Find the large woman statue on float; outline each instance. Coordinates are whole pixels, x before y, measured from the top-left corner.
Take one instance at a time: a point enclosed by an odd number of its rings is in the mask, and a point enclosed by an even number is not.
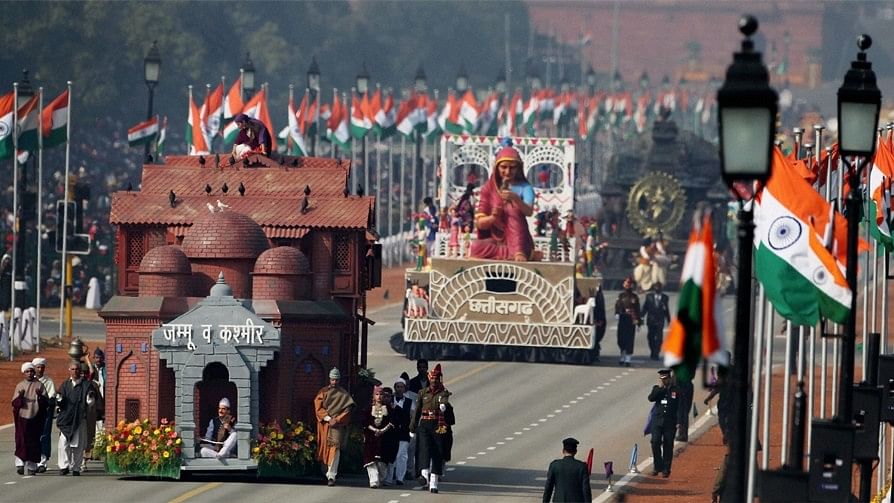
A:
[[[471,258],[523,261],[535,259],[534,245],[527,220],[533,213],[534,193],[533,189],[524,176],[522,159],[518,151],[509,144],[497,152],[492,175],[482,188],[475,218],[478,237],[471,245]]]

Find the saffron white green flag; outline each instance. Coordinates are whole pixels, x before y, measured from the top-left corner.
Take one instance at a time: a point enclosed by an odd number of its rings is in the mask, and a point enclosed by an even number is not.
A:
[[[14,120],[14,93],[8,93],[0,98],[0,159],[7,159],[12,158],[14,148],[13,145],[13,138],[12,134],[14,130],[13,122]]]
[[[308,102],[308,93],[305,93],[298,111],[295,108],[293,100],[290,100],[288,107],[288,137],[286,142],[288,155],[306,156],[308,151],[305,144],[304,123],[305,125],[304,116],[307,112]]]
[[[333,102],[331,115],[327,122],[327,136],[328,140],[334,143],[344,150],[351,151],[351,138],[348,124],[349,120],[348,116],[349,112],[346,106],[336,94]]]
[[[706,216],[699,225],[694,225],[691,231],[680,280],[681,286],[676,315],[671,323],[668,335],[663,344],[664,364],[675,369],[675,375],[678,380],[687,382],[693,379],[698,368],[698,364],[702,357],[709,361],[722,365],[728,365],[727,353],[723,351],[720,339],[722,332],[722,316],[719,300],[716,295],[715,266],[713,251],[713,234],[710,216]]]
[[[463,124],[462,125],[466,132],[473,133],[477,129],[479,121],[479,116],[478,105],[474,94],[471,89],[468,89],[462,98],[460,106],[460,116]]]
[[[890,194],[886,195],[890,190],[890,183],[894,175],[894,155],[890,150],[890,146],[885,140],[880,140],[869,175],[870,213],[871,217],[869,229],[872,235],[886,250],[891,250],[894,244],[888,219],[888,215],[890,207]]]
[[[365,137],[369,132],[373,126],[369,109],[369,101],[366,94],[361,98],[352,92],[351,116],[350,121],[350,133],[352,137],[359,140]]]
[[[158,138],[156,145],[156,155],[157,159],[161,159],[164,155],[164,150],[166,139],[166,132],[168,120],[166,115],[163,119]]]
[[[40,111],[39,106],[39,94],[34,94],[23,106],[19,108],[18,115],[18,149],[21,151],[34,151],[38,150],[39,144],[38,136],[39,132]]]
[[[128,130],[128,140],[129,146],[136,146],[151,143],[157,136],[159,131],[158,118],[154,116],[153,118],[139,123]]]
[[[829,218],[830,206],[806,181],[796,174],[777,147],[774,151],[772,175],[759,195],[759,202],[755,209],[756,222],[755,243],[755,271],[758,279],[765,289],[767,297],[780,315],[796,324],[811,326],[817,324],[821,315],[840,324],[846,321],[851,303],[851,293],[839,263],[823,242],[816,227],[817,222],[830,222],[822,231],[832,237],[835,218]]]
[[[68,117],[70,102],[69,90],[63,92],[44,108],[42,120],[43,136],[43,148],[47,149],[67,142],[68,130]]]

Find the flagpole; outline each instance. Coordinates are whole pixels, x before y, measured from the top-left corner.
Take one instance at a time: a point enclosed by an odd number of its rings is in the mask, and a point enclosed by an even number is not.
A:
[[[41,349],[40,328],[42,284],[41,282],[42,278],[41,272],[42,266],[42,248],[41,229],[43,228],[42,171],[43,137],[43,87],[39,87],[38,122],[38,150],[37,169],[38,173],[37,198],[37,213],[36,217],[37,227],[37,260],[35,286],[36,290],[36,312],[34,330],[37,335],[36,340],[36,351],[39,353]]]
[[[210,104],[211,87],[210,83],[206,83],[206,94],[204,102],[202,106],[205,114],[210,114],[211,110],[210,109],[211,102]],[[206,139],[206,145],[211,153],[214,153],[213,144],[214,138],[209,135]],[[205,118],[200,117],[200,124],[202,125],[201,129],[204,135],[206,131],[207,122],[208,116],[204,117]],[[274,134],[273,131],[269,133]]]
[[[59,340],[61,345],[63,340],[65,304],[67,295],[66,287],[70,276],[68,273],[70,267],[67,254],[68,234],[68,211],[69,187],[70,155],[71,115],[71,110],[73,101],[71,92],[72,88],[72,81],[67,81],[68,95],[68,100],[66,126],[66,147],[65,158],[64,181],[63,218],[63,223],[62,227],[63,235],[63,246],[61,255],[63,268],[62,275],[62,284],[60,290],[59,323]]]
[[[13,120],[12,124],[13,150],[12,155],[13,161],[13,232],[11,274],[12,279],[11,284],[10,311],[9,338],[9,360],[13,361],[15,350],[15,345],[14,341],[16,324],[15,314],[16,302],[16,277],[18,254],[18,226],[19,222],[18,207],[18,184],[19,178],[18,151],[18,82],[13,82]]]
[[[761,380],[761,357],[763,350],[764,328],[763,323],[756,323],[755,344],[754,352],[753,356],[754,360],[752,379],[752,383],[753,389],[759,391]],[[753,501],[753,496],[755,483],[756,467],[756,449],[750,448],[748,454],[747,495],[745,501]],[[749,445],[753,446],[757,446],[758,416],[758,407],[753,406],[750,413],[749,438]],[[755,320],[763,320],[766,306],[765,299],[765,291],[763,286],[759,282],[757,297]],[[756,395],[753,400],[755,402],[760,398]]]
[[[399,214],[398,219],[400,223],[400,228],[401,234],[404,230],[405,221],[403,220],[406,216],[404,202],[404,195],[406,194],[404,176],[405,178],[405,167],[406,155],[405,151],[406,145],[406,137],[401,134],[401,148],[399,172],[399,184],[400,188],[399,207]],[[403,251],[401,253],[402,262],[404,256]],[[404,247],[401,246],[402,251]]]
[[[389,136],[388,141],[388,185],[392,187],[394,183],[393,176],[393,138]],[[388,219],[388,236],[393,236],[393,205],[391,200],[391,196],[389,193],[389,197],[385,198],[388,203],[387,211]]]
[[[225,145],[225,140],[223,136],[223,132],[225,124],[225,105],[227,98],[227,89],[225,83],[225,77],[223,74],[221,77],[221,90],[222,88],[221,98],[220,115],[217,136],[219,136],[221,140],[220,143],[222,153]]]
[[[785,325],[785,345],[783,372],[784,379],[783,384],[782,428],[781,433],[780,460],[787,460],[788,447],[789,443],[789,426],[790,413],[789,409],[791,386],[791,376],[792,344],[793,340],[792,329],[792,324],[790,320],[786,320]]]
[[[769,469],[769,452],[770,420],[772,404],[771,396],[773,375],[774,327],[775,318],[772,304],[767,298],[767,303],[764,311],[766,319],[760,321],[766,325],[764,332],[766,340],[765,362],[764,366],[765,374],[762,419],[762,446],[763,444],[761,466],[763,470]]]

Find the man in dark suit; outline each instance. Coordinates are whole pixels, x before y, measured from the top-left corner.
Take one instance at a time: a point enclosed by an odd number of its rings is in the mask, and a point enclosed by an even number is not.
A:
[[[662,292],[662,284],[659,282],[655,282],[651,291],[647,294],[642,308],[647,327],[647,335],[650,352],[650,356],[652,360],[658,360],[661,346],[663,341],[663,333],[665,325],[670,323],[669,301],[667,295]]]
[[[661,472],[666,479],[670,475],[673,456],[674,435],[676,430],[680,394],[679,390],[672,382],[670,369],[659,369],[658,385],[654,385],[648,397],[649,401],[654,403],[651,414],[650,421],[651,444],[653,456],[653,468],[652,475],[656,476]]]
[[[587,502],[592,501],[592,496],[590,484],[590,477],[586,463],[575,459],[579,442],[573,438],[565,438],[563,442],[563,458],[552,461],[549,467],[543,498],[543,503],[556,502]]]
[[[418,374],[409,380],[407,390],[415,394],[419,394],[420,390],[429,386],[428,371],[428,359],[421,358],[416,362]]]

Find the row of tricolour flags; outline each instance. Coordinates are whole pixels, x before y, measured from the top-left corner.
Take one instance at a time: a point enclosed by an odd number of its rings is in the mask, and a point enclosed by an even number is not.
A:
[[[28,153],[57,146],[67,141],[69,91],[65,90],[41,110],[40,105],[40,90],[17,109],[15,105],[16,97],[14,92],[0,96],[0,159],[11,159],[17,147],[19,161],[27,159]]]
[[[754,270],[767,298],[780,315],[798,325],[814,326],[822,319],[844,324],[850,315],[852,294],[845,277],[847,249],[847,222],[835,204],[825,200],[813,187],[824,163],[787,158],[777,147],[773,155],[771,176],[748,204],[753,204],[755,213]],[[678,378],[691,381],[701,358],[723,365],[728,364],[728,355],[721,347],[722,325],[715,283],[716,267],[714,262],[711,218],[707,216],[694,223],[683,265],[678,309],[663,347],[666,365],[675,367]],[[872,234],[880,245],[890,250],[892,246],[891,186],[894,175],[894,148],[890,141],[881,140],[869,171],[867,183],[870,200],[869,224]],[[869,249],[865,241],[858,240],[858,253]]]
[[[512,94],[489,91],[480,100],[471,89],[461,93],[450,91],[442,99],[424,92],[413,92],[399,102],[392,94],[378,88],[366,94],[332,92],[332,102],[325,102],[320,93],[312,97],[308,91],[296,98],[290,91],[286,125],[274,138],[283,142],[287,153],[304,156],[309,137],[315,134],[345,150],[350,150],[352,142],[373,135],[380,140],[399,133],[409,138],[423,137],[434,142],[441,134],[524,135],[537,136],[545,125],[565,126],[582,138],[592,136],[599,128],[630,122],[641,132],[645,130],[649,119],[657,116],[660,110],[690,109],[706,123],[716,108],[713,96],[697,97],[678,89],[649,90],[634,94],[628,91],[590,93],[575,91],[559,91],[549,88],[534,91],[525,97],[519,89]],[[215,138],[222,137],[225,144],[231,144],[239,131],[231,119],[241,112],[265,123],[271,133],[275,132],[267,106],[268,90],[264,88],[243,103],[241,79],[237,79],[226,91],[223,81],[213,89],[208,86],[203,102],[190,95],[187,112],[186,136],[189,153],[199,154],[210,151]],[[129,130],[129,140],[135,145],[162,139],[166,126],[156,118],[139,123]]]

